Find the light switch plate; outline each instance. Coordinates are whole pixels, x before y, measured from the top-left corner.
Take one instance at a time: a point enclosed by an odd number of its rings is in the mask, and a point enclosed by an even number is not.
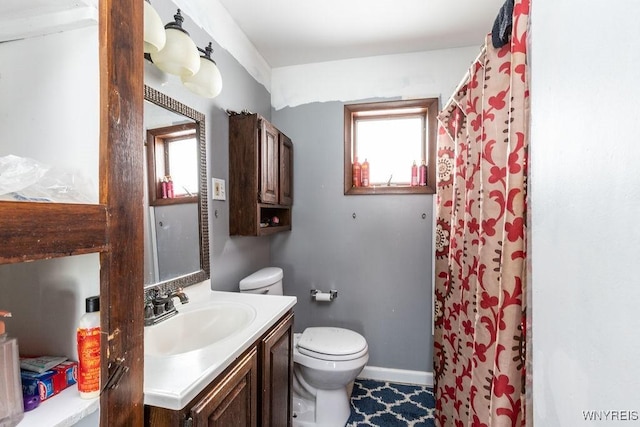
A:
[[[213,190],[213,200],[226,200],[225,180],[222,179],[212,178]]]

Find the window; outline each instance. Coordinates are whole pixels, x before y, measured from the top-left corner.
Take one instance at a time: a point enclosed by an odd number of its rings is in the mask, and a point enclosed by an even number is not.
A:
[[[435,171],[436,119],[438,104],[437,98],[345,105],[344,110],[345,149],[344,168],[344,195],[362,194],[434,194],[436,189],[435,180]],[[420,168],[424,162],[426,169],[426,179],[423,184],[412,182],[412,168],[414,164],[420,181]],[[362,172],[368,170],[369,182],[354,179],[354,171],[359,165]]]
[[[198,159],[198,145],[194,134],[190,136],[166,141],[165,156],[166,175],[171,177],[174,184],[174,197],[191,196],[198,193],[198,172],[194,165],[194,159]]]
[[[199,144],[197,138],[196,127],[194,123],[183,124],[147,130],[147,134],[149,178],[149,196],[151,205],[158,205],[182,203],[197,203],[199,178],[198,173]],[[172,191],[168,192],[166,183],[170,178]]]

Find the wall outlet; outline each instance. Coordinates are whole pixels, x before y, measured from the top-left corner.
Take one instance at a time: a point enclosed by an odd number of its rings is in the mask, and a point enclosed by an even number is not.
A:
[[[225,180],[222,179],[212,178],[213,184],[213,200],[226,200]]]

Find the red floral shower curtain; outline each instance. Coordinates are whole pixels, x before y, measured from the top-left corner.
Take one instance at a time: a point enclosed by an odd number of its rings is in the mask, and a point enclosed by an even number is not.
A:
[[[440,426],[472,427],[525,426],[525,322],[526,202],[528,99],[526,52],[529,0],[515,0],[511,42],[499,49],[492,47],[489,35],[485,48],[469,71],[469,77],[439,116],[436,248],[434,369],[436,397],[436,420]]]

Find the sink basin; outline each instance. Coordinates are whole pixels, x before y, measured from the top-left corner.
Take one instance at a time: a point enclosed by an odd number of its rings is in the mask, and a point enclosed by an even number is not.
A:
[[[144,334],[144,354],[151,356],[170,356],[197,350],[220,342],[240,332],[252,322],[256,315],[255,309],[249,305],[240,303],[224,302],[216,303],[212,302],[200,307],[177,306],[179,313],[175,316],[152,326],[145,327]]]

